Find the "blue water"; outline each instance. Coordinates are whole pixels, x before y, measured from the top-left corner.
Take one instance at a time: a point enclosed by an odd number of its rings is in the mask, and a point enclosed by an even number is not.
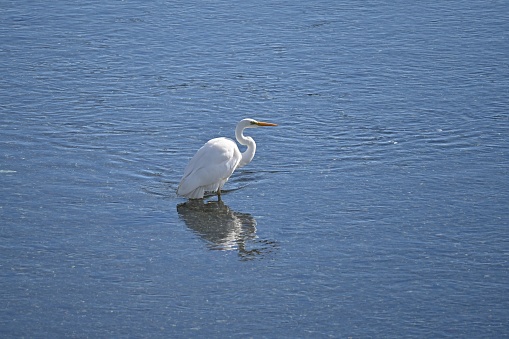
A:
[[[464,337],[509,337],[509,114],[509,4],[504,1],[395,2],[289,1],[258,1],[234,3],[220,0],[203,2],[179,1],[66,2],[3,1],[0,10],[0,337],[16,337],[279,337]],[[253,162],[235,173],[225,187],[222,204],[213,197],[192,204],[174,194],[188,160],[206,140],[219,136],[234,137],[235,123],[246,117],[278,123],[279,127],[248,131],[259,146]]]

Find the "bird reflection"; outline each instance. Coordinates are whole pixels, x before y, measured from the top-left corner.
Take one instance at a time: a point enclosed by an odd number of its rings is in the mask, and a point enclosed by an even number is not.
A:
[[[198,234],[207,242],[207,246],[212,250],[237,250],[241,260],[250,260],[265,255],[274,251],[277,244],[273,241],[259,239],[256,235],[256,220],[249,214],[241,213],[233,211],[221,201],[213,201],[205,202],[202,200],[188,200],[190,201],[178,205],[177,210],[180,217],[192,231]]]

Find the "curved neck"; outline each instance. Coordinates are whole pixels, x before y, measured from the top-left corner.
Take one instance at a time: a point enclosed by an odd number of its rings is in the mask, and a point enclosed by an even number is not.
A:
[[[242,153],[242,158],[240,162],[239,163],[238,167],[242,167],[250,163],[254,156],[256,151],[256,144],[254,140],[250,137],[248,136],[244,136],[243,132],[246,127],[244,126],[237,126],[235,133],[237,141],[241,144],[247,146],[247,147],[246,151]]]

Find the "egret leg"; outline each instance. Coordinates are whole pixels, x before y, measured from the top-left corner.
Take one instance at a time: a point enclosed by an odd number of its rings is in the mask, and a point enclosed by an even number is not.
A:
[[[217,191],[218,201],[221,201],[221,190],[220,187]]]

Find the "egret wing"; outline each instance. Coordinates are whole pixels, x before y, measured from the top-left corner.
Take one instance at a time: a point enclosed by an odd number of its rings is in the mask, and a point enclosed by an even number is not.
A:
[[[177,192],[181,195],[186,196],[203,196],[203,191],[214,191],[220,188],[228,179],[236,168],[242,156],[236,144],[233,140],[225,138],[217,138],[209,141],[197,151],[187,166]],[[197,190],[201,191],[196,194],[192,193]]]

